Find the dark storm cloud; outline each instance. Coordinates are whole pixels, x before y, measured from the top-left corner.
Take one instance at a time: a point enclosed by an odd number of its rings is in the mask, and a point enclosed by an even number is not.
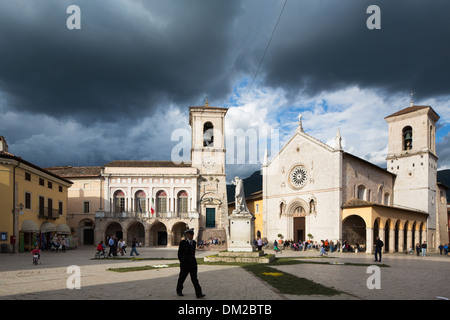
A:
[[[416,91],[419,98],[448,94],[450,89],[449,77],[450,70],[450,20],[448,16],[450,11],[450,3],[444,0],[422,1],[417,0],[377,1],[363,1],[346,0],[342,1],[289,1],[262,69],[265,75],[266,84],[270,86],[279,86],[296,93],[300,92],[313,94],[326,90],[335,90],[351,85],[357,85],[361,88],[380,88],[386,90],[387,94],[402,92]],[[366,22],[370,15],[365,12],[372,3],[378,5],[381,10],[381,30],[369,30],[366,26]]]
[[[194,105],[205,92],[217,101],[224,101],[237,77],[253,77],[284,1],[249,0],[245,1],[196,0],[114,1],[99,0],[93,1],[42,1],[2,1],[0,13],[0,91],[6,96],[8,109],[49,114],[59,118],[64,116],[87,121],[109,121],[124,117],[132,119],[152,114],[152,110],[165,107],[171,103],[183,106]],[[448,93],[449,88],[450,60],[450,23],[448,17],[450,5],[446,0],[421,1],[417,0],[377,1],[344,0],[340,1],[305,1],[289,0],[258,75],[269,86],[282,88],[293,93],[304,92],[312,94],[325,90],[339,89],[351,85],[386,89],[388,93],[416,91],[419,98]],[[81,30],[67,30],[66,25],[66,8],[73,4],[81,6]],[[367,30],[367,7],[375,2],[381,9],[381,30]]]
[[[49,114],[58,117],[68,116],[85,121],[109,120],[126,117],[133,118],[151,114],[150,109],[167,106],[170,102],[188,105],[197,102],[200,93],[209,92],[220,98],[228,92],[227,49],[231,44],[231,24],[239,6],[238,1],[141,1],[42,1],[1,2],[0,19],[0,89],[7,96],[9,107],[16,110]],[[73,3],[81,8],[81,30],[67,30],[66,19],[71,15],[66,13],[66,8]],[[219,77],[223,83],[214,82]]]

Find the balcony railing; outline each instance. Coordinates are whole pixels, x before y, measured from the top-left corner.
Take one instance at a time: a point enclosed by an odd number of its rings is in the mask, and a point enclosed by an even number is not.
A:
[[[60,213],[58,209],[53,209],[46,207],[39,209],[39,213],[38,216],[41,217],[51,218],[55,219],[59,219],[60,215]]]
[[[195,212],[181,213],[169,212],[161,213],[155,212],[157,213],[152,214],[148,212],[132,212],[128,211],[118,212],[111,211],[113,212],[96,211],[96,217],[103,218],[116,218],[143,219],[170,218],[186,219],[189,218],[198,218],[199,216],[198,212],[194,211]]]

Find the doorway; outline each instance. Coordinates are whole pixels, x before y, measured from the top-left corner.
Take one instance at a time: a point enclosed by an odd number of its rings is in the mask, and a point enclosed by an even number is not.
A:
[[[294,237],[294,242],[296,242],[296,243],[300,241],[302,242],[306,240],[305,237],[305,217],[294,217],[294,224],[293,222],[294,228],[294,233],[293,231]]]
[[[158,231],[157,236],[157,245],[167,245],[167,231]]]
[[[94,230],[91,228],[86,228],[88,229],[83,229],[83,244],[86,245],[93,245],[94,243]]]
[[[206,208],[206,227],[209,228],[215,228],[215,208]]]

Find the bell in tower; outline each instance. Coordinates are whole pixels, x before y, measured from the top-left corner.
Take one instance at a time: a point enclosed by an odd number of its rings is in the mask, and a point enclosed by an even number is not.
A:
[[[411,144],[413,143],[412,136],[412,128],[409,126],[408,126],[403,129],[403,149],[406,150],[411,150],[413,145]]]

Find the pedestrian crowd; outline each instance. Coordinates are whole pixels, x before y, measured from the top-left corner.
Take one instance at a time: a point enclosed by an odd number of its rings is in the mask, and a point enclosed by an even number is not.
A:
[[[109,247],[108,257],[120,255],[123,256],[127,253],[127,247],[128,247],[124,239],[120,238],[120,240],[117,236],[113,235],[114,236],[108,236],[106,242]],[[136,248],[143,245],[138,242],[135,237],[131,244],[131,248],[130,255],[131,257],[134,253],[137,257],[139,254]],[[102,240],[97,246],[97,250],[98,252],[102,252],[106,249],[106,245],[105,245]]]

